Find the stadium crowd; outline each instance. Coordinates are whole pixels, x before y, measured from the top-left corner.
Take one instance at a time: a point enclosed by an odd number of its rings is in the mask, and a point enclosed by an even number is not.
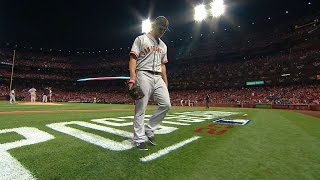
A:
[[[204,105],[206,96],[209,95],[212,104],[218,104],[320,104],[320,85],[293,85],[295,86],[279,87],[244,87],[237,89],[233,88],[217,90],[175,90],[170,92],[170,97],[173,105],[181,106],[181,100],[183,100],[183,105],[188,106],[189,101],[193,103],[193,105]],[[95,97],[98,103],[133,103],[125,91],[123,86],[123,89],[119,91],[119,89],[113,89],[94,91],[66,91],[53,88],[53,96],[52,98],[54,102],[83,102],[92,103]],[[28,92],[29,88],[22,89],[16,89],[16,96],[25,101],[29,101],[30,99]],[[8,86],[0,85],[0,96],[6,96],[9,92]],[[44,89],[40,88],[37,92],[37,100],[41,101],[41,99]]]
[[[192,102],[196,102],[203,105],[205,103],[205,99],[206,95],[209,95],[212,104],[320,104],[320,96],[319,85],[294,85],[296,86],[278,87],[245,87],[237,89],[233,88],[218,90],[220,91],[210,90],[192,90],[172,91],[170,95],[172,100],[175,105],[181,105],[181,101],[183,99],[184,105],[188,106],[189,99]]]
[[[211,103],[218,104],[240,104],[245,103],[266,104],[319,104],[320,90],[320,64],[319,31],[314,31],[315,25],[297,30],[288,30],[284,27],[277,28],[270,32],[255,33],[242,37],[233,32],[234,36],[214,36],[210,34],[201,34],[200,39],[194,46],[184,47],[191,43],[192,39],[187,39],[188,43],[173,44],[175,54],[168,65],[169,88],[173,105],[189,105],[204,104],[204,99],[208,94],[211,98]],[[45,52],[39,52],[17,51],[13,80],[13,86],[16,90],[16,96],[27,101],[30,99],[28,91],[32,86],[37,89],[37,100],[41,99],[45,87],[53,87],[53,101],[60,102],[93,102],[94,97],[100,103],[132,103],[132,100],[128,97],[122,82],[116,83],[105,82],[101,83],[76,83],[77,79],[88,77],[115,76],[128,76],[128,50],[124,49],[116,53],[88,55],[76,54],[64,54]],[[0,96],[9,96],[9,85],[11,73],[12,51],[3,47],[0,51]],[[246,82],[263,81],[265,85],[257,86],[246,86]]]

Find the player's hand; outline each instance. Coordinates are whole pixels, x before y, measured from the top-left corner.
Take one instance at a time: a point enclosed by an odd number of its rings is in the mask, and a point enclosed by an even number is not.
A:
[[[128,86],[129,91],[134,85],[135,84],[135,80],[130,80],[130,82],[129,80],[127,84]]]

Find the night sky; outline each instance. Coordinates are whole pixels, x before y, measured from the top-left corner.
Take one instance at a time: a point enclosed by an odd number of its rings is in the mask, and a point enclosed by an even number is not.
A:
[[[194,33],[193,28],[198,25],[193,21],[193,6],[204,1],[186,0],[118,0],[114,1],[100,0],[55,0],[51,1],[39,0],[1,0],[0,9],[0,42],[6,42],[15,43],[21,46],[30,46],[48,48],[65,48],[69,49],[118,48],[131,46],[135,36],[139,35],[141,30],[141,21],[148,17],[154,18],[159,15],[164,15],[169,19],[171,32],[167,33],[165,38],[169,40],[181,38],[187,34]],[[317,14],[320,15],[320,4],[318,0],[312,0],[308,1],[304,0],[225,0],[225,4],[228,6],[226,14],[219,22],[219,27],[215,27],[214,31],[241,26],[243,31],[261,28],[272,25],[273,26],[280,24],[299,17]],[[210,22],[203,22],[208,25],[200,28],[200,32],[211,30]],[[266,19],[271,16],[271,20]]]

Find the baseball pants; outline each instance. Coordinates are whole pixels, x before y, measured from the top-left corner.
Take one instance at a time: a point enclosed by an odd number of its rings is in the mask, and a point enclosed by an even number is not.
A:
[[[146,136],[150,137],[154,136],[154,132],[160,124],[164,118],[171,107],[170,99],[168,89],[165,83],[160,75],[153,74],[149,72],[143,71],[137,71],[137,83],[141,88],[144,94],[145,94],[144,98],[135,101],[135,115],[133,125],[134,130],[134,134],[133,141],[137,143],[145,142]],[[144,123],[145,113],[148,104],[149,98],[153,95],[154,99],[158,104],[158,108],[146,124]]]
[[[35,102],[36,100],[36,95],[31,95],[31,102]]]
[[[16,102],[15,97],[14,95],[10,95],[10,103],[15,103]]]
[[[43,97],[42,102],[46,103],[47,101],[47,95],[43,95]]]

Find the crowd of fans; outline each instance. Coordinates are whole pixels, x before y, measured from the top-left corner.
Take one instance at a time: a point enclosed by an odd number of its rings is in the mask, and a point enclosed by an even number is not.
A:
[[[276,84],[307,82],[310,81],[314,81],[319,70],[320,62],[320,49],[314,49],[316,50],[303,51],[291,53],[281,53],[271,56],[252,58],[253,59],[234,62],[228,62],[218,63],[211,60],[192,64],[191,69],[189,63],[181,64],[172,70],[168,70],[171,82],[177,89],[204,88],[239,86],[244,85],[245,82],[252,81],[262,80],[269,84],[277,85]]]
[[[295,86],[279,87],[243,87],[237,89],[233,88],[217,90],[178,90],[170,92],[170,97],[173,105],[182,105],[180,100],[183,100],[183,105],[188,106],[191,102],[193,106],[200,105],[204,105],[206,96],[209,95],[212,104],[320,104],[320,85],[293,85]],[[52,89],[53,93],[52,98],[54,102],[81,102],[92,103],[95,98],[97,103],[133,103],[132,99],[128,96],[123,87],[123,90],[114,89],[91,91],[68,91],[64,91],[60,89]],[[30,88],[16,89],[16,95],[20,100],[29,101],[30,97],[28,91],[31,87]],[[1,85],[0,88],[0,96],[6,96],[9,92],[9,87]],[[43,88],[38,89],[35,87],[37,90],[37,100],[41,101],[44,90]]]
[[[54,68],[69,69],[73,67],[69,57],[65,56],[58,56],[52,55],[36,52],[32,52],[16,51],[14,59],[15,61],[15,65],[20,66],[30,67],[45,68]],[[3,50],[0,50],[0,61],[2,62],[13,63],[13,58],[14,54],[12,50],[5,49],[1,49]]]
[[[314,26],[296,31],[285,31],[277,29],[266,34],[257,33],[243,37],[202,35],[195,45],[190,45],[187,49],[184,45],[175,47],[176,57],[169,62],[167,70],[172,103],[176,105],[189,105],[204,104],[204,99],[208,94],[211,98],[211,102],[215,104],[252,104],[319,104],[320,88],[317,77],[320,73],[320,50],[318,42],[319,32],[311,31]],[[16,96],[25,101],[30,99],[28,91],[32,86],[37,89],[37,96],[40,100],[45,87],[51,86],[53,93],[53,101],[60,102],[90,102],[113,103],[132,103],[131,99],[127,96],[123,84],[119,83],[110,84],[104,81],[104,85],[91,84],[87,86],[77,83],[77,79],[88,77],[115,76],[128,76],[128,51],[123,49],[122,53],[90,56],[53,54],[40,52],[17,52],[13,80],[13,86],[16,90]],[[0,49],[0,75],[0,96],[7,96],[9,92],[9,82],[11,75],[12,51],[5,49]],[[245,83],[251,81],[263,81],[265,85],[257,87],[248,87]]]
[[[208,94],[212,102],[210,103],[217,104],[320,104],[320,85],[294,85],[296,86],[278,87],[245,87],[237,89],[232,88],[228,89],[223,89],[218,91],[210,90],[189,90],[175,91],[171,92],[171,96],[172,102],[176,105],[181,105],[181,100],[183,100],[184,105],[189,105],[188,102],[196,102],[203,105],[205,102],[205,98]]]

